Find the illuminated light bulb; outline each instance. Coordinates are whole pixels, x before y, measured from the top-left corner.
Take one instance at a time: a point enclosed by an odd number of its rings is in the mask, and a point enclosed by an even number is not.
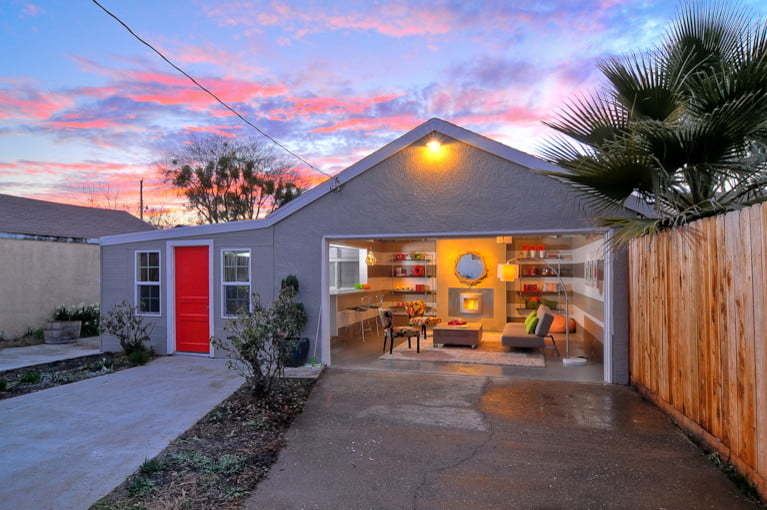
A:
[[[436,140],[437,139],[433,139],[429,141],[426,145],[430,151],[436,153],[440,151],[442,146],[440,141]]]

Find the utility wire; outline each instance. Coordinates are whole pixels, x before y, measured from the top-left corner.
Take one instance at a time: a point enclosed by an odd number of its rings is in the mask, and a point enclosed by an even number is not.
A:
[[[168,64],[213,98],[220,104],[235,115],[245,123],[256,130],[260,134],[292,156],[314,170],[332,179],[335,183],[336,189],[340,189],[340,183],[337,177],[326,172],[320,169],[296,153],[291,150],[276,139],[261,129],[210,90],[172,61],[156,48],[140,36],[129,26],[116,15],[106,8],[97,0],[90,0],[97,6],[121,25],[135,38],[141,43],[149,48]]]

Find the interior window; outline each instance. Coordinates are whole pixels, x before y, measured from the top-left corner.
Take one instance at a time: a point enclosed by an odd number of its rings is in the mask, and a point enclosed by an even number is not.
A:
[[[330,245],[329,268],[329,281],[331,290],[344,290],[353,289],[356,284],[362,283],[360,272],[361,267],[360,262],[361,258],[360,249],[336,245]]]
[[[234,317],[241,313],[250,311],[251,278],[251,255],[250,250],[224,250],[223,255],[222,287],[223,305],[223,313],[224,317]]]
[[[160,253],[156,251],[138,251],[136,255],[136,296],[138,313],[145,314],[160,314]]]

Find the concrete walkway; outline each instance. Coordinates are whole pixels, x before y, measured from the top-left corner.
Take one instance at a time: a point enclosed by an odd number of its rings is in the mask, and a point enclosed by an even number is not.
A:
[[[252,509],[604,509],[752,509],[757,507],[743,499],[731,482],[659,411],[626,387],[559,382],[329,369],[315,388],[304,411],[288,432],[286,446],[275,465],[245,507]]]
[[[0,372],[8,370],[68,359],[100,353],[99,342],[99,337],[79,338],[76,343],[66,344],[40,344],[29,346],[0,349]]]
[[[174,356],[156,359],[148,365],[0,401],[0,507],[12,509],[58,510],[86,508],[118,485],[146,459],[155,455],[241,385],[241,379],[226,368],[224,361],[196,357]]]

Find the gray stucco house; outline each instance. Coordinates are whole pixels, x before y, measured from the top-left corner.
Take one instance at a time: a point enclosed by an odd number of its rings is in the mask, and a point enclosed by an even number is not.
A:
[[[310,318],[304,335],[311,339],[313,352],[326,364],[332,364],[331,339],[338,336],[343,314],[341,299],[349,299],[355,289],[341,280],[352,275],[354,283],[374,282],[373,288],[395,285],[390,292],[436,294],[443,284],[436,273],[416,275],[422,279],[433,278],[432,285],[402,286],[391,265],[371,267],[357,281],[355,246],[363,254],[375,250],[380,261],[389,243],[407,239],[434,243],[433,264],[449,265],[448,254],[457,241],[473,251],[482,250],[485,241],[504,243],[494,260],[501,264],[508,254],[530,249],[525,238],[544,243],[565,243],[571,261],[572,311],[584,331],[590,331],[604,366],[604,381],[619,383],[627,382],[627,325],[626,256],[600,250],[599,285],[584,272],[598,266],[588,260],[588,248],[605,236],[570,189],[537,171],[553,168],[551,164],[440,119],[430,119],[263,219],[101,237],[102,311],[122,301],[134,302],[154,325],[153,348],[161,354],[185,351],[216,355],[207,340],[211,336],[222,337],[228,317],[247,301],[249,293],[258,292],[265,300],[273,299],[283,277],[294,273],[301,283],[301,297]],[[501,312],[503,322],[527,305],[515,304],[531,287],[501,287],[500,291],[490,286],[487,290],[508,314]],[[103,349],[116,349],[114,339],[103,338]],[[486,281],[491,282],[496,274],[493,266]],[[446,309],[438,312],[442,316],[454,315]],[[487,257],[496,249],[488,245]]]

